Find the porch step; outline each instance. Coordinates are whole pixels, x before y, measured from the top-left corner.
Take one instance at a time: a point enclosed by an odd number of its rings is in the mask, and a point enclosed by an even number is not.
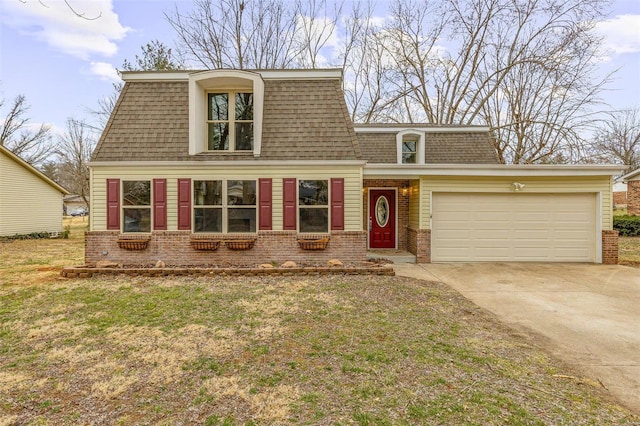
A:
[[[395,264],[402,263],[416,263],[416,256],[407,251],[403,251],[391,249],[377,249],[375,250],[369,250],[367,253],[367,259],[386,259],[391,261]]]

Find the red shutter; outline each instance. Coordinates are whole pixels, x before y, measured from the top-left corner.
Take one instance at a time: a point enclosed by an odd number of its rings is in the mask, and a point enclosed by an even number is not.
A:
[[[272,230],[272,179],[268,179],[259,179],[259,230]]]
[[[331,230],[344,230],[344,178],[332,178],[331,181]]]
[[[154,230],[167,230],[167,202],[166,197],[167,193],[166,188],[166,179],[153,179],[153,191],[154,207],[153,216]]]
[[[296,178],[283,178],[283,230],[296,230]]]
[[[120,179],[107,179],[107,230],[120,230]]]
[[[191,230],[191,179],[185,178],[187,179],[178,179],[178,230]]]

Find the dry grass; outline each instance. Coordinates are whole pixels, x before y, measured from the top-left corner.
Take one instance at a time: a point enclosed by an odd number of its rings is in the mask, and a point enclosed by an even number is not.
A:
[[[0,424],[361,424],[637,424],[639,419],[610,400],[597,383],[562,378],[576,374],[444,285],[394,277],[333,277],[169,278],[160,279],[117,277],[83,280],[59,279],[55,267],[82,262],[82,224],[75,221],[71,240],[21,241],[0,244]]]
[[[640,267],[640,237],[619,237],[619,263],[625,265],[637,267]]]

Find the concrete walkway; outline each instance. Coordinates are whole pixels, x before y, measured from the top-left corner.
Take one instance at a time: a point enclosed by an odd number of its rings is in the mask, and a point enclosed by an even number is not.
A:
[[[494,313],[504,322],[513,327],[537,335],[537,342],[557,357],[574,366],[580,373],[594,381],[600,381],[620,402],[640,414],[640,270],[631,267],[587,264],[506,263],[394,264],[396,275],[443,282],[449,285],[478,305]]]

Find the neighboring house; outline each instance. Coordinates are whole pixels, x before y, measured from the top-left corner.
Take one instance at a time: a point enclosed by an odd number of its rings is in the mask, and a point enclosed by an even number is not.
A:
[[[639,168],[621,177],[619,180],[627,183],[627,214],[632,215],[640,215],[640,168]]]
[[[84,199],[81,195],[70,194],[64,197],[63,202],[64,202],[65,214],[69,215],[73,212],[82,209],[88,209],[88,206]],[[88,199],[91,197],[87,197]]]
[[[0,236],[8,236],[28,234],[39,232],[48,232],[54,234],[63,231],[63,196],[69,193],[66,190],[20,158],[4,147],[0,145]]]
[[[417,124],[353,125],[345,105],[341,70],[280,70],[258,71],[215,70],[189,72],[123,72],[125,85],[92,158],[90,231],[86,238],[86,263],[109,260],[125,264],[151,264],[161,259],[168,265],[242,265],[284,261],[321,262],[335,257],[348,262],[366,260],[367,250],[386,249],[409,250],[419,262],[462,261],[516,261],[617,262],[617,232],[612,230],[612,177],[623,170],[618,166],[498,165],[488,126],[438,126]]]
[[[628,185],[624,182],[619,179],[615,179],[613,187],[613,197],[614,207],[619,208],[626,208],[627,204],[627,189]]]

